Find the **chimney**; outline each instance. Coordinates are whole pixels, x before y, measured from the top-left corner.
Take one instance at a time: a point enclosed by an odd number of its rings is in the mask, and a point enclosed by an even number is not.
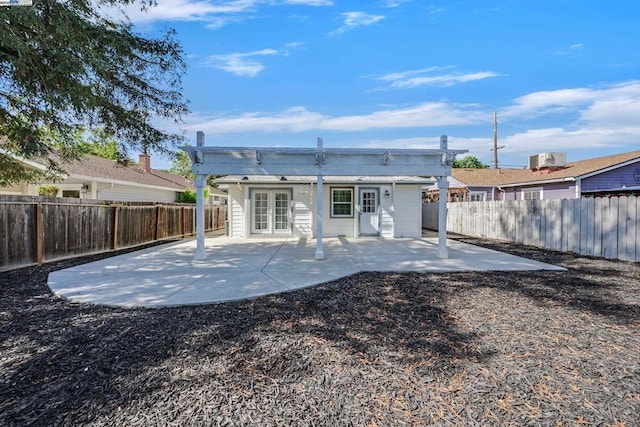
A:
[[[151,172],[150,161],[150,156],[147,154],[140,154],[139,157],[139,167],[145,172]]]

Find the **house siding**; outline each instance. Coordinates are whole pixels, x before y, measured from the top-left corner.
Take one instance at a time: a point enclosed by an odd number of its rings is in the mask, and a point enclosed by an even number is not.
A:
[[[619,189],[623,187],[636,187],[640,186],[640,183],[636,182],[634,178],[636,171],[640,169],[640,160],[638,162],[586,178],[582,180],[581,188],[582,192],[609,190],[612,189]]]
[[[393,202],[395,206],[394,215],[394,230],[393,237],[421,237],[421,225],[422,205],[420,185],[397,185],[393,197]]]
[[[358,192],[360,188],[374,188],[379,190],[380,236],[384,238],[403,237],[421,237],[421,198],[420,185],[372,185],[324,184],[323,189],[323,237],[356,237],[358,233]],[[292,235],[298,238],[316,236],[316,220],[315,216],[317,187],[309,184],[277,185],[244,185],[240,187],[231,183],[228,190],[229,200],[228,222],[230,236],[238,238],[250,237],[250,203],[247,196],[252,190],[260,188],[286,188],[292,190]],[[353,216],[346,218],[331,218],[331,188],[353,188]],[[385,191],[389,191],[389,198],[384,197]]]
[[[474,192],[484,192],[485,194],[485,201],[489,201],[493,200],[494,195],[492,194],[493,192],[493,187],[468,187],[468,189],[469,193]],[[495,193],[495,197],[499,197],[499,195]],[[495,192],[497,193],[499,192],[496,188]]]
[[[543,185],[543,199],[571,199],[576,198],[576,186],[575,182],[566,182],[568,183],[548,184]]]
[[[506,200],[522,200],[522,191],[535,188],[542,188],[542,199],[548,200],[555,199],[571,199],[576,198],[576,186],[574,182],[569,182],[565,183],[542,184],[536,185],[529,185],[525,187],[506,188]]]
[[[116,184],[112,187],[98,189],[97,196],[99,200],[135,201],[148,202],[172,203],[177,201],[177,193],[176,191],[147,188],[143,188],[131,186],[119,185]]]
[[[394,206],[393,206],[395,194],[394,187],[387,185],[380,186],[380,235],[384,238],[393,238],[394,234]],[[390,193],[390,198],[385,198],[384,194],[386,190]]]
[[[336,237],[338,236],[355,237],[355,223],[357,216],[357,199],[358,195],[356,187],[350,185],[324,184],[323,187],[323,237]],[[331,217],[331,188],[353,188],[353,216],[348,218],[335,218]]]
[[[0,195],[21,195],[26,193],[26,185],[20,183],[11,186],[5,187],[0,187]],[[37,191],[36,194],[34,195],[37,195]]]
[[[229,197],[229,207],[228,216],[229,236],[237,238],[241,238],[244,237],[244,208],[243,210],[244,202],[243,190],[234,185],[230,186],[228,191]]]
[[[311,185],[297,185],[293,187],[293,215],[292,219],[293,235],[299,238],[302,237],[313,237],[312,192]]]

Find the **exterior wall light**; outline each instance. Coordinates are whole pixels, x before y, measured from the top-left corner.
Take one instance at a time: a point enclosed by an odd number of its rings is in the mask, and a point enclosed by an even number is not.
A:
[[[385,190],[384,192],[384,196],[387,200],[390,196],[390,194],[389,190]]]
[[[80,189],[80,191],[82,194],[86,194],[88,192],[89,188],[88,184],[84,183],[83,184]]]

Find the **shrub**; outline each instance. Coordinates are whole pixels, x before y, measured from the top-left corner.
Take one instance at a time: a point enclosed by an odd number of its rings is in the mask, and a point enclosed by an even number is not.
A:
[[[196,203],[196,191],[194,190],[187,190],[178,194],[178,201],[181,203]],[[209,189],[205,187],[204,196],[205,200],[208,199],[209,195]]]
[[[58,187],[54,185],[46,185],[38,188],[38,196],[56,197],[59,191]]]

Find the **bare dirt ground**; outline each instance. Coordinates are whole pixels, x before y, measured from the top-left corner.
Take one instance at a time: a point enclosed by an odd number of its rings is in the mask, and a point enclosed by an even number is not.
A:
[[[157,309],[119,309],[67,302],[52,295],[45,284],[49,272],[98,258],[88,257],[0,274],[0,425],[9,425],[386,425],[467,425],[640,426],[640,265],[571,255],[487,240],[460,238],[464,241],[566,267],[566,272],[403,274],[363,273],[304,290],[234,303]]]

